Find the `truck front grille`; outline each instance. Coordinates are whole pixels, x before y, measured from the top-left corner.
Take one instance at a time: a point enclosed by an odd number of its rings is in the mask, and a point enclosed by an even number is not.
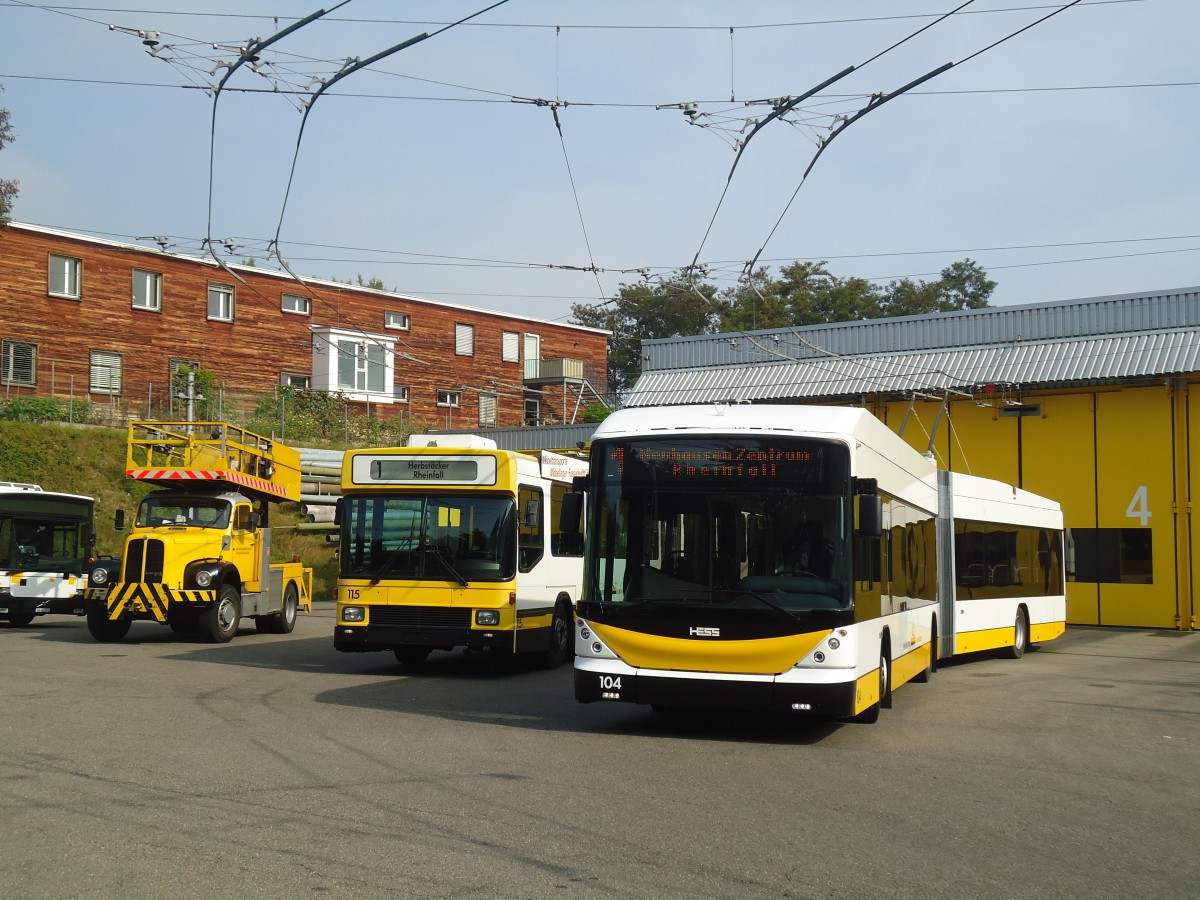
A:
[[[127,549],[122,580],[126,582],[143,583],[162,583],[164,571],[164,542],[156,539],[131,541]]]

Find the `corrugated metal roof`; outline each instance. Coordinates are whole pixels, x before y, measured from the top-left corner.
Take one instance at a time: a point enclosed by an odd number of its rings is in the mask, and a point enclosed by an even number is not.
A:
[[[1183,330],[1031,342],[1023,340],[1014,343],[917,352],[832,356],[645,372],[625,401],[630,407],[715,402],[831,398],[863,394],[962,391],[970,393],[987,383],[1028,387],[1057,385],[1115,383],[1131,379],[1200,371],[1200,327]]]
[[[494,440],[498,449],[523,451],[542,450],[571,450],[589,442],[597,426],[594,422],[581,424],[549,426],[524,426],[501,428],[452,429],[430,429],[428,434],[474,434]]]
[[[696,369],[720,366],[739,366],[783,360],[811,360],[826,357],[864,356],[1048,341],[1060,342],[1133,333],[1177,331],[1200,328],[1200,287],[1064,301],[802,327],[680,337],[643,341],[644,373],[675,369]]]

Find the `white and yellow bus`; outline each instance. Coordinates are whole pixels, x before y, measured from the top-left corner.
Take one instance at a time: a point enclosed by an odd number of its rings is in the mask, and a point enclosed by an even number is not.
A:
[[[580,702],[623,701],[662,707],[720,707],[792,712],[874,721],[901,684],[928,679],[941,657],[997,648],[1019,658],[1031,642],[1051,640],[1065,631],[1064,553],[1061,509],[1055,502],[999,482],[942,471],[862,408],[743,405],[640,408],[616,412],[601,424],[593,436],[587,491],[587,576],[576,619],[574,690]]]
[[[543,664],[553,668],[569,659],[573,648],[571,622],[582,584],[583,540],[577,528],[565,536],[559,526],[564,497],[570,495],[572,479],[587,472],[586,461],[543,451],[539,456],[498,449],[493,441],[473,436],[416,436],[409,447],[350,451],[344,456],[338,516],[340,534],[335,649],[348,652],[392,651],[401,665],[419,665],[433,650],[457,648],[540,654]]]

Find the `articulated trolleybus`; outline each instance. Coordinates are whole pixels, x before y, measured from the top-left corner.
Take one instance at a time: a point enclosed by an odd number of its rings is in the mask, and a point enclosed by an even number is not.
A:
[[[38,616],[48,614],[84,614],[83,594],[87,584],[86,568],[93,553],[93,498],[84,496],[44,491],[36,484],[0,482],[0,615],[16,626],[27,626]]]
[[[999,647],[1018,658],[1031,642],[1053,639],[1066,630],[1061,515],[1059,504],[1000,482],[942,471],[863,409],[834,407],[725,405],[624,410],[611,415],[594,433],[587,489],[588,544],[584,592],[577,606],[574,684],[580,702],[621,701],[671,707],[733,708],[804,713],[874,722],[896,688],[910,681],[926,681],[941,657]]]
[[[573,479],[587,472],[587,461],[542,451],[540,458],[496,448],[495,442],[478,436],[412,436],[409,447],[348,451],[343,459],[342,496],[339,502],[340,560],[334,645],[340,652],[393,651],[400,665],[422,664],[432,650],[454,648],[539,653],[546,667],[558,666],[571,657],[573,607],[582,587],[583,541],[577,526],[565,536],[560,529],[564,497],[577,498],[571,491]]]

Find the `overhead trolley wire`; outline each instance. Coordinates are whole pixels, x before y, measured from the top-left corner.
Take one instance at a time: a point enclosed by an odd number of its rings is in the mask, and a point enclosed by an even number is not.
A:
[[[727,177],[726,182],[692,262],[691,266],[695,267],[727,194],[734,174],[746,148],[755,135],[770,122],[783,116],[804,101],[812,97],[843,78],[877,60],[971,4],[975,0],[966,0],[962,4],[908,35],[885,49],[878,52],[860,64],[850,66],[796,97],[780,101],[770,113],[758,122],[741,143]]]
[[[961,64],[970,60],[1064,11],[1079,4],[1083,0],[1071,0],[1048,14],[969,55],[958,62],[948,62],[917,78],[891,93],[873,95],[867,105],[840,123],[819,146],[803,173],[799,183],[760,248],[746,265],[745,272],[752,272],[755,265],[781,223],[813,168],[825,150],[835,138],[853,124],[891,100]]]

